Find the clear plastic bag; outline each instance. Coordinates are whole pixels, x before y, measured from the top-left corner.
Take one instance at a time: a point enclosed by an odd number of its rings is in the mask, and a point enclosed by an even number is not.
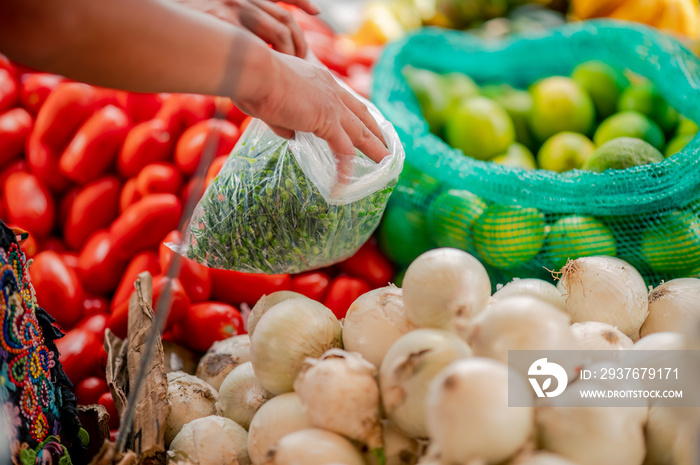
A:
[[[353,161],[352,174],[345,184],[339,185],[336,159],[325,141],[311,134],[297,132],[290,141],[276,135],[261,121],[255,120],[248,126],[226,161],[218,176],[207,189],[194,212],[186,235],[182,254],[209,267],[255,273],[294,273],[330,265],[350,257],[369,237],[378,225],[403,165],[404,151],[393,127],[370,102],[358,97],[367,105],[380,127],[390,154],[377,164],[358,151]]]

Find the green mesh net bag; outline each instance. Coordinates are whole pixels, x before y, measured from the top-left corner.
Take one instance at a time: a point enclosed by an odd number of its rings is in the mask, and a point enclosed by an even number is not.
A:
[[[676,155],[657,163],[598,173],[577,170],[561,173],[543,170],[528,171],[472,159],[431,133],[419,105],[402,72],[407,65],[440,73],[462,72],[479,83],[506,83],[522,89],[541,78],[558,75],[568,76],[578,64],[597,59],[649,78],[673,108],[694,122],[700,121],[700,62],[688,49],[672,38],[642,26],[604,20],[573,24],[534,36],[512,38],[504,42],[487,42],[465,33],[427,28],[387,47],[376,67],[372,100],[395,127],[406,150],[406,166],[390,202],[378,238],[398,264],[406,266],[417,254],[432,247],[445,246],[457,247],[476,255],[487,267],[494,283],[504,283],[515,277],[551,278],[551,270],[558,270],[567,260],[587,255],[613,255],[630,262],[652,286],[663,280],[700,274],[700,140],[698,135]]]

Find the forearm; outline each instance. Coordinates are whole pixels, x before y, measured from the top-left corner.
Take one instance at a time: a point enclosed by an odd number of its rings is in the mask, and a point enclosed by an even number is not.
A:
[[[263,66],[268,51],[264,43],[250,34],[206,14],[160,0],[0,0],[0,52],[23,64],[97,85],[146,92],[186,92],[217,95],[231,95],[241,76],[237,75],[243,69],[253,74]]]

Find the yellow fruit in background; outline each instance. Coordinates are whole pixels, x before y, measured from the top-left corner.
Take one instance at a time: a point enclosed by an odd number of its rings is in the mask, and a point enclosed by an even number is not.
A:
[[[663,13],[665,5],[663,0],[637,0],[631,1],[627,0],[606,16],[613,19],[618,19],[649,24]]]
[[[572,14],[577,19],[585,19],[605,16],[611,12],[626,0],[574,0],[571,2]]]

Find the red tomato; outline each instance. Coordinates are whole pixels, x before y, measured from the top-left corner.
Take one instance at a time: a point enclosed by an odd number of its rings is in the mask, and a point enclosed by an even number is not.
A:
[[[175,163],[182,172],[188,175],[194,174],[199,164],[206,146],[213,139],[217,144],[215,156],[229,155],[240,135],[238,130],[234,124],[225,120],[210,119],[202,121],[187,129],[179,139],[175,151]]]
[[[172,282],[171,291],[170,312],[167,319],[166,328],[182,320],[188,314],[190,307],[190,302],[179,279],[175,278]],[[112,332],[119,337],[123,338],[127,336],[128,322],[128,312],[129,298],[115,307],[109,318],[108,326]],[[153,276],[153,309],[157,312],[159,300],[165,289],[168,279],[163,275]]]
[[[75,187],[70,189],[61,197],[58,208],[58,213],[57,222],[58,226],[65,225],[71,210],[74,202],[77,196],[80,191],[80,187]]]
[[[79,255],[77,271],[86,289],[94,293],[101,294],[111,293],[116,289],[121,276],[127,265],[127,259],[120,255],[120,250],[114,244],[112,235],[106,229],[95,232],[85,243]]]
[[[382,287],[386,286],[393,281],[394,271],[392,263],[382,254],[375,241],[371,240],[366,243],[350,258],[342,262],[338,265],[341,270],[350,275],[361,278],[374,287]]]
[[[100,369],[102,362],[103,344],[97,334],[88,330],[80,328],[77,328],[67,332],[62,338],[56,340],[56,344],[59,354],[59,360],[63,367],[65,373],[74,385],[78,383],[89,376],[94,376]]]
[[[180,200],[174,194],[153,194],[145,197],[129,207],[112,223],[110,230],[113,240],[113,245],[119,252],[122,257],[130,258],[140,250],[157,247],[168,232],[176,229],[182,212]]]
[[[95,87],[85,84],[74,82],[66,82],[58,85],[54,91],[50,93],[38,113],[33,133],[37,136],[39,141],[44,143],[59,153],[64,149],[78,128],[86,119],[92,115],[97,107],[97,100],[98,96]]]
[[[194,94],[171,94],[165,101],[161,109],[154,118],[164,121],[174,135],[179,136],[189,127],[203,120],[213,117],[215,109],[215,99],[209,96]]]
[[[20,83],[20,100],[23,107],[29,111],[32,115],[36,115],[50,93],[60,84],[65,81],[64,77],[58,75],[46,73],[28,73],[21,76]]]
[[[60,153],[47,144],[40,141],[36,135],[36,128],[27,140],[25,151],[26,158],[30,171],[46,184],[53,192],[60,193],[64,191],[70,186],[70,181],[59,171],[59,161]]]
[[[32,283],[36,293],[38,304],[54,317],[63,328],[70,329],[82,316],[82,309],[83,289],[77,274],[74,270],[66,266],[59,254],[53,251],[43,251],[34,256],[34,262],[29,271]]]
[[[291,290],[297,292],[317,301],[322,302],[331,284],[331,279],[327,273],[316,271],[312,271],[292,276],[292,283]]]
[[[158,119],[152,119],[141,123],[133,127],[128,133],[117,158],[117,167],[120,174],[125,177],[135,177],[143,167],[154,162],[167,160],[171,156],[175,141],[166,123]]]
[[[107,411],[109,415],[109,426],[111,430],[118,430],[120,423],[119,414],[114,402],[111,392],[106,392],[98,398],[98,404],[103,405]]]
[[[20,248],[24,253],[27,259],[32,258],[38,252],[39,248],[36,240],[30,233],[27,238],[21,243]],[[9,224],[7,225],[12,229],[17,228],[17,225]]]
[[[0,69],[0,113],[16,105],[18,101],[19,93],[19,85],[14,75],[6,69]]]
[[[109,301],[105,297],[89,295],[86,295],[83,300],[83,316],[88,317],[95,315],[109,315]]]
[[[0,192],[4,189],[5,182],[10,175],[17,172],[28,172],[28,166],[25,160],[20,159],[10,163],[0,171]]]
[[[249,116],[250,117],[245,118],[239,127],[239,130],[242,135],[248,126],[253,120],[253,118]]]
[[[137,177],[137,181],[136,185],[137,191],[142,197],[150,194],[161,193],[167,193],[176,194],[180,191],[183,181],[182,175],[174,165],[170,163],[159,162],[147,165],[140,172]]]
[[[0,69],[4,69],[8,71],[13,75],[17,74],[17,70],[15,66],[5,55],[1,54],[0,55]]]
[[[262,274],[243,273],[235,271],[222,270],[216,269],[210,269],[212,277],[212,297],[216,300],[234,305],[238,305],[244,302],[252,306],[264,295],[278,291],[291,289],[291,276],[287,274],[270,275]]]
[[[89,376],[78,383],[76,387],[75,392],[79,405],[88,405],[97,404],[101,395],[107,393],[109,390],[106,380],[96,376]]]
[[[205,302],[192,305],[181,325],[185,329],[184,336],[180,342],[197,351],[204,352],[208,350],[214,342],[245,333],[243,321],[240,312],[232,306],[217,302]]]
[[[194,177],[187,182],[181,191],[180,196],[183,206],[188,202],[189,198],[193,193],[198,179]],[[201,186],[199,190],[197,202],[201,198],[204,192],[204,188],[207,186]]]
[[[228,157],[226,156],[219,156],[214,159],[210,166],[205,179],[205,185],[207,186],[217,177],[225,162]]]
[[[161,94],[140,93],[130,92],[121,92],[117,95],[117,99],[120,105],[126,112],[130,118],[132,123],[135,124],[152,119],[155,116],[162,106],[164,98]]]
[[[142,196],[138,193],[137,186],[137,178],[130,178],[125,182],[120,194],[119,207],[120,214],[130,206],[140,200]]]
[[[360,296],[371,290],[371,286],[361,279],[347,276],[339,276],[333,282],[323,303],[327,307],[332,310],[338,319],[344,318],[351,304]]]
[[[5,211],[9,222],[13,223],[40,238],[46,237],[52,230],[55,218],[55,206],[54,201],[47,187],[34,175],[24,172],[17,172],[10,175],[5,182],[3,192]]]
[[[201,265],[193,260],[182,257],[179,278],[184,287],[187,294],[192,302],[199,302],[207,300],[211,294],[212,285],[210,269]],[[175,253],[164,244],[171,242],[176,243],[180,243],[181,239],[181,234],[177,231],[171,231],[165,238],[159,247],[159,261],[161,270],[166,274]]]
[[[78,192],[74,200],[71,204],[64,224],[63,235],[66,245],[72,249],[77,250],[83,246],[88,238],[99,229],[107,228],[119,214],[119,201],[121,185],[119,179],[109,176],[88,184]]]
[[[59,241],[55,242],[52,240],[56,238],[50,238],[49,241],[43,243],[43,250],[52,250],[60,254],[62,260],[66,266],[74,270],[77,272],[78,266],[79,255],[73,252],[67,252],[54,248],[61,242]],[[84,297],[87,298],[87,296]]]
[[[22,108],[15,108],[0,115],[0,166],[4,165],[19,156],[26,143],[27,138],[31,131],[33,120],[30,114]]]
[[[108,171],[113,164],[119,150],[127,134],[130,123],[127,115],[123,110],[113,105],[107,105],[97,111],[84,122],[60,157],[59,167],[64,175],[77,183],[84,184]]]
[[[113,296],[110,307],[113,310],[120,304],[127,300],[130,296],[134,289],[134,282],[140,272],[148,271],[153,277],[166,271],[161,271],[158,254],[150,250],[139,253],[131,260],[121,278],[118,286]]]
[[[88,316],[83,319],[76,325],[76,329],[81,329],[89,331],[94,333],[97,335],[101,342],[104,342],[104,337],[105,331],[107,327],[108,317],[106,314],[98,314],[94,315]]]

